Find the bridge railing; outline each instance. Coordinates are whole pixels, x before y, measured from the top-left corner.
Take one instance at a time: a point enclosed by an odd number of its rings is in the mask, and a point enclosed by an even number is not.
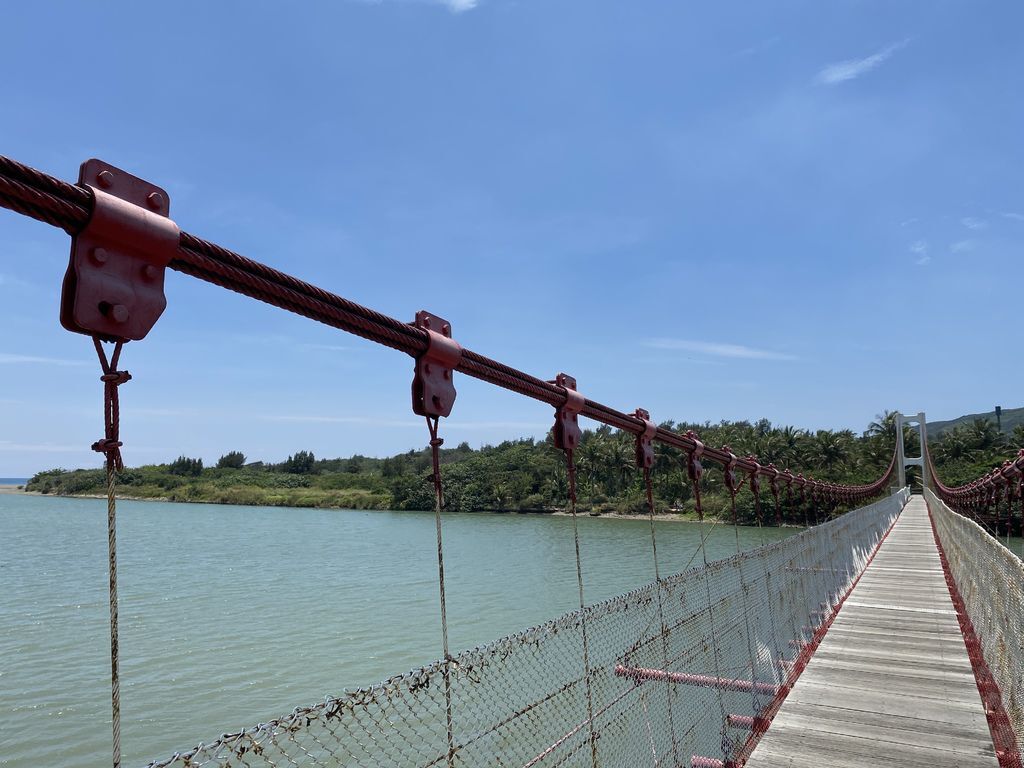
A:
[[[738,765],[751,751],[909,496],[904,491],[780,541],[666,577],[638,589],[364,689],[353,691],[151,764],[151,768],[261,767],[331,765],[413,768],[496,765],[529,768],[533,766]],[[450,709],[445,701],[446,680],[453,698]]]
[[[950,586],[995,740],[997,749],[1013,749],[1024,741],[1024,575],[1024,563],[973,520],[955,512],[934,493],[926,489],[925,494]]]

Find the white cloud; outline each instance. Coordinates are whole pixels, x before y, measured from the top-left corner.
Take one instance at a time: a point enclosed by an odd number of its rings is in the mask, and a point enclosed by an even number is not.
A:
[[[827,85],[835,85],[858,77],[874,69],[882,64],[896,52],[906,46],[909,42],[909,38],[888,46],[880,51],[865,58],[848,60],[829,65],[820,70],[816,77],[817,82]]]
[[[917,256],[914,263],[919,266],[925,266],[931,262],[931,258],[929,254],[929,246],[926,240],[918,240],[910,244],[909,251]]]
[[[1008,219],[1024,222],[1024,214],[1019,213],[1015,212],[1002,212],[1001,216]]]
[[[0,365],[7,364],[15,365],[20,364],[36,364],[66,366],[75,366],[87,364],[83,361],[79,360],[60,359],[18,354],[0,353]]]
[[[716,357],[743,359],[770,360],[796,360],[796,356],[767,350],[763,350],[735,344],[711,342],[666,338],[657,338],[642,342],[645,347],[666,350],[695,352]]]
[[[953,253],[966,253],[974,250],[976,243],[972,240],[962,240],[951,243],[950,250]]]
[[[973,217],[965,217],[961,219],[962,225],[973,230],[980,230],[988,227],[988,222],[985,220]]]
[[[918,218],[911,218],[901,222],[899,226],[904,227],[908,226],[917,222],[918,222]]]

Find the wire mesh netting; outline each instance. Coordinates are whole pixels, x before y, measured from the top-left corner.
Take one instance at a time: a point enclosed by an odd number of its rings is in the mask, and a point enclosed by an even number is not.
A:
[[[968,643],[978,642],[987,669],[979,674],[979,688],[990,710],[1001,702],[1018,745],[1024,742],[1024,647],[1021,640],[1024,636],[1024,563],[977,523],[953,511],[930,490],[926,490],[928,505],[948,569],[954,581],[972,630],[965,633]],[[998,688],[986,689],[986,678],[989,674]]]
[[[349,692],[153,763],[150,767],[249,766],[393,766],[397,768],[441,766],[590,766],[689,765],[693,754],[731,761],[749,744],[751,728],[792,678],[796,658],[837,606],[906,502],[906,492],[899,493],[778,542],[678,574],[368,688]]]

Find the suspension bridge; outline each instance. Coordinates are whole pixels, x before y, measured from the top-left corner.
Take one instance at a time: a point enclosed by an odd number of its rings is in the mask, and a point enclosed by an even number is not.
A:
[[[104,435],[92,447],[104,457],[107,471],[112,734],[112,764],[120,767],[120,656],[117,587],[116,494],[121,455],[119,388],[132,378],[120,365],[126,342],[143,340],[165,310],[164,274],[175,270],[405,353],[415,360],[411,409],[425,420],[432,452],[441,633],[438,661],[364,689],[351,691],[247,728],[237,728],[150,764],[151,768],[234,766],[554,767],[677,766],[704,768],[875,764],[882,760],[912,766],[1022,766],[1019,746],[1024,736],[1024,565],[988,532],[1024,528],[1024,453],[973,482],[953,487],[942,484],[929,455],[924,414],[897,418],[896,443],[889,468],[870,484],[846,485],[817,480],[656,425],[645,409],[624,412],[583,396],[574,378],[562,372],[547,381],[460,346],[451,323],[426,310],[404,323],[179,229],[165,190],[100,160],[85,162],[74,185],[0,155],[0,206],[65,230],[73,238],[59,316],[65,329],[90,337],[102,370]],[[553,444],[563,452],[573,526],[579,606],[575,611],[481,647],[454,653],[448,643],[444,567],[444,484],[439,458],[443,420],[454,413],[457,372],[547,404],[554,409]],[[636,468],[647,489],[653,581],[597,604],[587,601],[576,526],[575,456],[583,416],[636,436]],[[734,526],[738,493],[752,493],[759,526],[766,511],[798,510],[823,523],[771,544],[710,561],[701,541],[696,567],[668,575],[659,569],[651,477],[656,442],[676,450],[704,526],[700,495],[707,467],[716,466],[731,499]],[[921,456],[905,455],[904,422],[919,429]],[[920,467],[923,495],[910,496],[906,467]]]

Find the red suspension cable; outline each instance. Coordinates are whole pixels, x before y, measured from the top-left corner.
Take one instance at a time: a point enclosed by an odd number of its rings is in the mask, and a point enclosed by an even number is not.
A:
[[[167,267],[417,357],[426,351],[429,344],[427,331],[368,308],[187,232],[181,232],[177,252]],[[76,235],[89,223],[95,203],[90,188],[67,183],[9,158],[0,155],[0,205]],[[565,389],[465,348],[456,371],[558,408],[566,403]],[[634,435],[643,435],[646,426],[642,419],[586,398],[579,414]],[[893,464],[875,483],[836,487],[848,503],[856,503],[879,494],[890,480]],[[658,428],[652,439],[691,455],[701,442],[694,436]],[[774,471],[750,457],[736,459],[735,469],[747,475],[774,476]],[[726,451],[701,444],[702,456],[724,467],[732,460]],[[801,490],[813,492],[826,486],[817,480],[802,479]]]

